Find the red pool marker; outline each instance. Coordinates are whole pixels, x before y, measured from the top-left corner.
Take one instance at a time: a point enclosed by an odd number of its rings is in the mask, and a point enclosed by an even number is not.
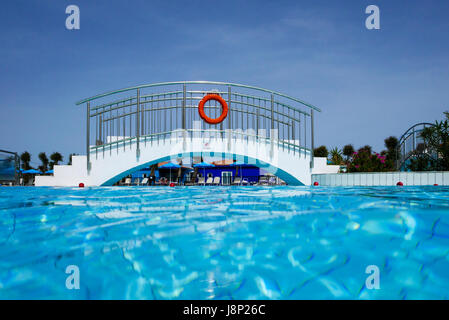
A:
[[[174,184],[173,182],[168,185],[171,187],[175,187],[175,182]]]
[[[79,188],[84,188],[85,184],[84,186],[84,183],[79,183]]]
[[[397,186],[403,186],[403,184],[400,180],[397,184]]]
[[[434,184],[434,186],[438,186],[438,184]]]
[[[319,183],[318,182],[314,182],[313,185],[315,186],[319,186]]]

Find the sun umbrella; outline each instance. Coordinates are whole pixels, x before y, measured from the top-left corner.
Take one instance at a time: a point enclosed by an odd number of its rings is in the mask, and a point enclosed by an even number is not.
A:
[[[205,168],[215,167],[215,165],[204,162],[203,162],[193,165],[193,167],[198,168],[203,168],[203,176],[205,176]]]
[[[44,173],[49,174],[53,174],[54,172],[54,170],[48,170]]]
[[[35,169],[28,169],[30,170],[26,170],[21,173],[30,174],[40,174],[41,172]]]
[[[180,168],[181,166],[177,164],[172,163],[168,163],[163,165],[162,165],[158,168],[166,169],[170,169],[170,183],[171,181],[171,170],[174,169]]]
[[[202,163],[194,164],[194,167],[201,168],[211,167],[215,167],[215,165],[208,163],[204,162],[200,162]]]

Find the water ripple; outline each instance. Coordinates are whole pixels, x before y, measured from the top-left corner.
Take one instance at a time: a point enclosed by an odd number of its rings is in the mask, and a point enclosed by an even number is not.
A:
[[[433,298],[446,299],[449,286],[449,187],[369,187],[363,188],[287,187],[163,187],[145,188],[141,187],[67,188],[0,188],[0,298],[7,299],[61,298],[66,299],[301,299]],[[76,292],[65,288],[65,268],[69,265],[78,265],[81,273],[81,289]],[[379,266],[381,273],[381,290],[367,290],[365,267],[373,264]]]

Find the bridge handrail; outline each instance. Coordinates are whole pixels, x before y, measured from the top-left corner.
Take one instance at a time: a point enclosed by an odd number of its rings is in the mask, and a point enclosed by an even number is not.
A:
[[[145,88],[163,86],[173,85],[190,84],[204,84],[219,85],[237,87],[249,89],[256,90],[272,94],[278,96],[286,98],[299,103],[316,111],[321,112],[321,109],[308,103],[296,98],[277,92],[263,88],[240,84],[235,83],[231,83],[210,81],[177,81],[175,82],[164,82],[130,87],[112,91],[100,94],[78,101],[75,105],[80,105],[87,102],[115,94],[135,90]]]
[[[132,115],[137,114],[137,111],[133,111],[117,116],[113,116],[109,118],[104,118],[102,119],[103,123],[106,123],[110,121],[116,120],[124,117]],[[179,107],[176,106],[165,106],[167,107],[162,107],[150,109],[153,111],[169,110],[174,109]],[[242,111],[238,109],[230,109],[232,108],[228,109],[237,112],[242,112],[251,115],[256,115],[256,113]],[[289,125],[289,123],[280,120],[276,120],[276,124],[277,123],[284,125]],[[186,105],[185,107],[191,109],[195,109],[198,107],[190,105]],[[266,115],[260,114],[259,115],[259,116],[267,119],[270,119],[270,117]],[[291,120],[294,120],[294,118],[289,116],[285,116],[283,117],[287,118]],[[213,108],[206,105],[205,109],[209,108]],[[281,114],[282,113],[274,112],[277,114]],[[111,109],[114,110],[116,109]],[[100,114],[102,113],[97,113]],[[143,136],[145,135],[140,135]]]
[[[399,141],[399,145],[403,144],[400,142],[404,140],[410,136],[409,132],[413,129],[418,126],[434,126],[434,124],[426,122],[421,122],[423,123],[418,123],[412,126],[408,129],[405,132],[400,138]],[[420,131],[422,131],[421,129]]]
[[[94,113],[89,116],[93,117],[96,116],[123,108],[135,105],[136,104],[126,104],[120,106],[103,111],[99,111]],[[105,122],[116,119],[131,115],[137,113],[137,111],[132,111],[125,114],[121,114],[121,115],[103,119],[103,122]],[[178,108],[181,109],[181,106],[173,105],[169,105],[164,107],[152,108],[151,111],[166,110],[174,109]],[[270,111],[270,109],[256,105],[251,104],[242,102],[234,101],[239,103],[257,108],[261,110]],[[282,116],[291,120],[298,120],[291,116],[286,115],[281,112],[277,111],[273,111],[274,114],[282,115]],[[248,114],[256,115],[256,113],[243,111],[237,108],[232,108],[232,107],[228,110],[236,112],[244,112]],[[185,108],[193,109],[197,109],[197,105],[186,105]],[[276,119],[275,121],[279,123],[287,125],[287,123]],[[270,117],[263,114],[259,114],[260,118],[261,117],[269,118]],[[206,106],[203,108],[207,109],[208,108],[212,109],[215,107],[210,106]],[[305,115],[310,116],[310,114],[303,112],[298,112]],[[164,99],[159,100],[154,100],[155,102],[160,101],[164,101]]]
[[[95,107],[91,107],[91,111],[96,111],[90,115],[92,117],[97,115],[111,111],[136,105],[138,101],[134,102],[131,100],[137,100],[137,97],[129,97],[123,99],[117,100],[113,102],[96,106]],[[182,91],[173,91],[175,92],[160,93],[144,95],[140,96],[141,99],[146,99],[151,97],[169,96],[168,98],[163,98],[141,101],[141,103],[145,103],[152,102],[150,103],[158,102],[178,100],[182,101],[184,99],[181,97],[170,98],[170,96],[182,93]],[[236,103],[258,108],[266,111],[270,111],[270,109],[265,107],[260,106],[255,104],[251,104],[243,101],[230,100],[231,104]],[[239,93],[233,93],[233,95],[267,102],[270,102],[270,100],[266,98],[247,95]],[[310,113],[297,109],[296,109],[289,105],[279,102],[275,102],[279,105],[295,111],[306,116],[310,116]],[[186,91],[186,93],[204,93],[208,92],[204,90],[202,91]],[[204,97],[192,96],[188,98],[190,99],[200,100]],[[217,92],[220,94],[228,94],[225,92]],[[124,104],[120,104],[128,101],[131,103]],[[283,114],[275,110],[274,113]],[[175,106],[180,108],[183,106]],[[238,111],[238,109],[234,109],[232,110]],[[111,107],[115,105],[117,107]],[[96,110],[104,109],[100,111]]]

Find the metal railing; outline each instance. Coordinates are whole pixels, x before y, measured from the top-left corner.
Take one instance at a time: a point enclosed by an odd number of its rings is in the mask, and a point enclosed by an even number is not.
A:
[[[301,151],[314,150],[314,111],[321,112],[319,108],[303,101],[271,90],[233,83],[202,81],[183,81],[158,83],[131,87],[101,94],[79,101],[77,105],[86,104],[87,111],[86,124],[86,149],[88,170],[90,166],[90,157],[93,152],[96,156],[107,151],[126,149],[127,145],[136,144],[136,156],[140,156],[140,143],[153,142],[181,130],[191,137],[193,132],[207,132],[217,134],[222,138],[228,137],[254,138],[263,141],[270,141],[295,152],[300,156]],[[228,114],[225,120],[217,125],[208,124],[201,119],[198,112],[198,103],[209,93],[219,94],[228,104]],[[212,99],[205,104],[205,113],[211,118],[218,118],[222,112],[220,104]]]
[[[414,156],[416,151],[421,148],[421,152],[427,153],[425,146],[425,143],[421,136],[421,133],[425,128],[435,126],[431,123],[418,123],[409,128],[400,138],[397,150],[398,158],[396,165],[398,170],[404,169],[404,164],[405,166],[407,160]],[[434,157],[429,152],[429,157]]]

